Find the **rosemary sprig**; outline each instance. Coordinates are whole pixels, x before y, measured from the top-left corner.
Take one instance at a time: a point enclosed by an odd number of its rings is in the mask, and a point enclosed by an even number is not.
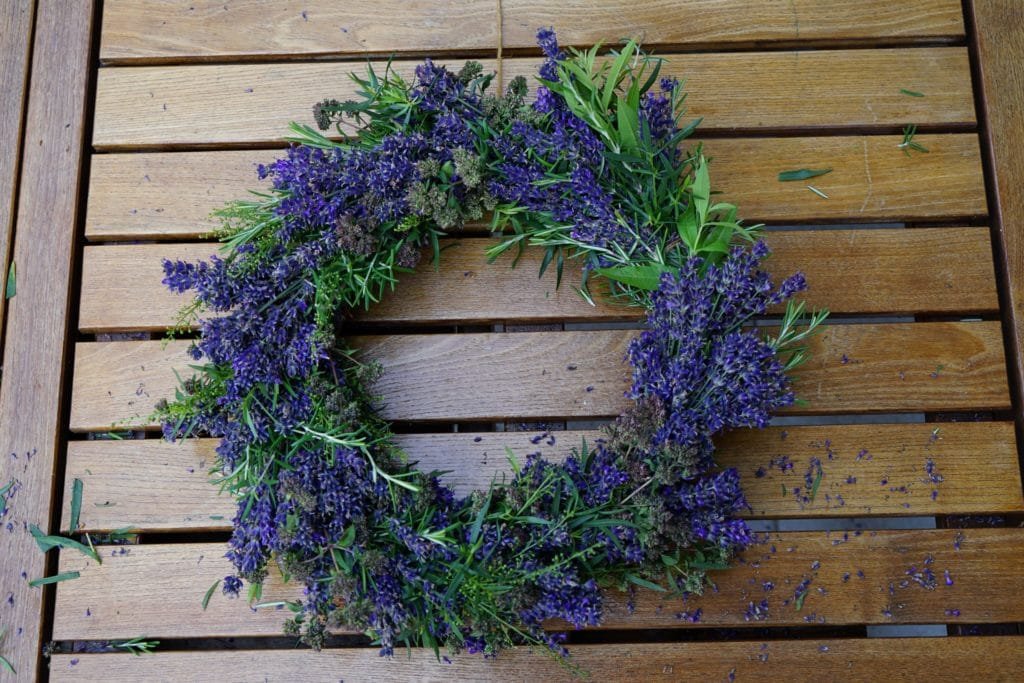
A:
[[[929,150],[914,139],[916,135],[917,129],[916,124],[910,124],[903,129],[903,141],[897,145],[908,157],[912,155],[910,152],[912,150],[928,154]]]
[[[113,647],[124,650],[131,653],[136,656],[152,653],[155,648],[161,643],[157,640],[147,640],[145,636],[139,636],[126,641],[112,643]]]

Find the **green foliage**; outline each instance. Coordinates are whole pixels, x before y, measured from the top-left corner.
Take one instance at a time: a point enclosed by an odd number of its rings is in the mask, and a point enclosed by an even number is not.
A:
[[[601,247],[572,237],[572,227],[540,213],[525,212],[521,207],[497,206],[492,224],[496,230],[513,233],[487,252],[492,261],[513,247],[520,251],[528,245],[546,249],[545,263],[553,259],[576,258],[585,260],[587,269],[610,280],[612,294],[630,305],[647,306],[651,284],[650,273],[676,270],[688,257],[699,256],[712,263],[720,262],[733,244],[754,241],[762,226],[745,226],[737,217],[737,207],[723,202],[713,202],[707,161],[699,148],[689,153],[675,154],[700,121],[681,126],[685,97],[678,87],[672,94],[672,108],[679,130],[667,140],[655,139],[641,115],[641,102],[657,81],[663,60],[643,53],[636,42],[630,41],[619,51],[613,51],[607,59],[598,58],[598,45],[587,51],[572,50],[571,57],[559,63],[559,79],[541,83],[563,98],[571,111],[586,122],[607,146],[601,184],[613,192],[622,229],[632,236],[628,242]],[[547,182],[569,184],[572,168],[567,165],[548,169]],[[585,282],[579,293],[592,302]],[[632,269],[638,267],[647,271],[638,278]]]
[[[140,656],[143,654],[150,654],[161,642],[157,640],[147,640],[145,636],[140,636],[126,641],[112,643],[113,647],[119,649],[129,652],[136,656]]]

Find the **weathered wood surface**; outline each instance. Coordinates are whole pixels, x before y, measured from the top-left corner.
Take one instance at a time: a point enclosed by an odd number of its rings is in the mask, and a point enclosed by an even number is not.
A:
[[[898,230],[843,230],[770,232],[765,236],[774,253],[764,264],[779,280],[799,270],[806,275],[810,289],[801,297],[812,308],[826,307],[834,313],[991,313],[999,310],[987,227]],[[592,289],[598,300],[597,306],[588,305],[574,290],[581,280],[579,266],[568,263],[561,286],[556,288],[555,267],[538,279],[543,251],[529,248],[513,269],[511,252],[489,265],[484,251],[496,241],[470,238],[447,243],[439,268],[435,268],[428,253],[415,273],[401,276],[397,291],[369,310],[356,312],[359,321],[389,323],[440,323],[444,322],[641,320],[642,311],[603,299],[601,281],[593,280]],[[217,246],[205,243],[119,246],[85,247],[78,329],[91,333],[131,330],[161,331],[175,326],[189,297],[171,292],[162,283],[162,259],[193,261],[204,260],[217,253]]]
[[[714,139],[705,142],[705,152],[712,157],[711,172],[715,189],[722,191],[722,199],[737,203],[748,222],[799,223],[850,221],[921,221],[983,216],[988,212],[977,135],[954,135],[922,135],[918,138],[931,152],[908,157],[897,148],[902,136],[893,136]],[[268,163],[284,153],[280,150],[107,154],[93,156],[85,237],[91,241],[121,240],[194,239],[221,227],[209,215],[228,201],[248,197],[248,190],[266,187],[256,179],[256,163]],[[816,196],[801,182],[778,182],[778,172],[802,167],[834,169],[831,173],[812,182],[829,196],[828,201]]]
[[[625,594],[607,591],[603,628],[691,628],[696,625],[677,616],[685,610],[703,609],[699,625],[751,625],[743,616],[750,602],[769,601],[768,616],[754,625],[782,625],[1011,622],[1024,620],[1024,602],[1013,599],[1024,579],[1024,529],[998,529],[771,533],[766,543],[751,547],[738,567],[712,574],[718,588],[686,602],[647,590],[637,591],[634,614],[627,609]],[[152,638],[272,635],[280,633],[283,613],[272,607],[252,611],[245,600],[215,595],[204,612],[201,602],[208,587],[231,571],[223,543],[147,544],[123,549],[104,547],[102,566],[74,551],[61,553],[60,571],[80,571],[81,578],[58,585],[53,637],[62,640],[131,638],[143,633]],[[276,569],[271,569],[261,599],[266,602],[294,599],[302,592],[300,586],[282,583]],[[912,580],[912,575],[927,568],[937,577],[937,585],[931,590]],[[800,610],[792,602],[798,584],[805,579],[812,580]],[[959,610],[960,617],[947,616],[946,611]],[[947,570],[954,585],[947,585],[944,577]],[[775,588],[765,591],[763,583],[770,582]]]
[[[887,0],[868,0],[836,6],[808,0],[785,3],[754,3],[743,0],[622,2],[541,2],[534,0],[414,2],[361,0],[338,3],[330,0],[268,3],[242,2],[228,4],[206,0],[178,4],[148,0],[109,0],[105,7],[100,58],[107,64],[168,62],[191,60],[307,57],[372,54],[495,51],[498,41],[497,10],[503,10],[503,45],[508,48],[533,48],[538,27],[557,26],[562,44],[588,46],[598,41],[613,44],[625,36],[641,39],[652,50],[660,45],[712,47],[755,44],[862,41],[912,42],[961,39],[965,32],[958,0],[916,0],[895,5]]]
[[[690,116],[704,118],[703,130],[767,129],[818,129],[871,126],[891,129],[913,121],[919,125],[972,126],[975,120],[967,51],[959,47],[934,48],[670,55],[661,73],[685,78]],[[287,124],[293,120],[311,124],[311,105],[326,98],[345,99],[352,96],[354,85],[347,75],[355,69],[351,63],[274,63],[258,64],[201,65],[186,67],[110,67],[99,72],[93,145],[99,149],[198,147],[278,142],[288,135]],[[537,69],[537,58],[505,59],[503,77],[532,76]],[[415,62],[397,62],[394,67],[409,76]],[[927,97],[909,97],[900,92],[901,87],[923,92]],[[484,60],[485,69],[494,69],[494,60]]]
[[[721,440],[715,460],[723,467],[735,467],[740,471],[752,518],[781,518],[1018,512],[1024,510],[1011,422],[977,423],[839,425],[777,428],[732,433]],[[154,439],[115,441],[74,441],[69,444],[62,528],[68,528],[72,482],[78,478],[84,483],[79,530],[92,532],[132,527],[143,531],[188,529],[230,531],[235,503],[208,481],[216,462],[215,439],[197,439],[173,444]],[[538,432],[482,432],[400,435],[396,441],[423,470],[447,472],[442,478],[462,496],[487,487],[494,477],[511,476],[505,448],[511,449],[519,459],[539,450],[545,457],[565,457],[585,439],[591,444],[603,434],[597,431],[565,431],[537,440]],[[818,493],[810,503],[792,490],[806,487],[803,476],[811,470],[813,457],[821,463],[822,477]],[[932,483],[925,468],[930,460],[943,481]],[[786,471],[778,465],[787,460],[794,466]]]
[[[169,3],[150,0],[111,0],[105,4],[100,56],[105,64],[146,61],[176,61],[189,58],[219,59],[240,56],[282,59],[295,56],[387,54],[402,52],[437,54],[445,52],[494,51],[498,43],[497,3],[490,0],[449,0],[418,2],[399,0],[314,1],[242,2],[229,3],[198,0],[185,3]],[[937,29],[949,20],[937,12],[934,21]],[[944,29],[954,33],[957,26],[950,24]]]
[[[17,531],[1,530],[0,587],[4,594],[1,622],[8,629],[0,650],[24,681],[37,679],[43,632],[44,589],[30,587],[27,581],[45,575],[46,558],[24,527],[32,523],[48,531],[54,493],[59,440],[63,431],[61,417],[71,273],[75,238],[92,20],[92,2],[39,2],[32,58],[32,73],[47,76],[31,78],[24,132],[25,147],[22,161],[13,258],[17,265],[17,295],[9,301],[0,402],[0,487],[15,479],[20,489],[7,502],[8,511],[2,522]],[[0,680],[10,678],[0,670]]]
[[[738,680],[771,683],[784,680],[883,680],[902,683],[921,680],[956,683],[982,676],[988,681],[1014,681],[1024,665],[1024,639],[1018,636],[993,637],[796,640],[580,645],[572,647],[572,660],[598,681]],[[343,674],[346,681],[379,681],[384,677],[396,680],[445,683],[452,681],[562,681],[570,683],[580,680],[553,660],[523,648],[504,653],[492,661],[469,655],[454,657],[451,662],[439,662],[432,651],[416,649],[383,662],[375,648],[320,652],[251,650],[162,652],[141,658],[120,654],[55,655],[51,660],[51,681],[103,681],[174,680],[188,678],[199,671],[214,680],[292,680],[299,671],[306,680],[332,680]]]
[[[375,389],[382,396],[384,417],[398,421],[482,421],[607,416],[618,415],[626,404],[628,368],[623,359],[633,330],[369,336],[349,340],[369,358],[381,362],[385,372]],[[801,414],[826,414],[845,412],[996,410],[1009,408],[1002,340],[998,322],[965,323],[854,324],[828,326],[810,342],[811,359],[799,371],[794,388],[807,403],[784,412]],[[147,417],[158,400],[171,397],[176,386],[175,372],[188,376],[187,341],[87,342],[77,344],[70,422],[73,431],[105,431],[114,426],[156,427]]]
[[[14,212],[22,136],[22,123],[25,101],[35,4],[33,0],[17,2],[11,0],[0,5],[0,340],[3,336],[6,300],[3,295],[6,290],[6,276],[9,268],[8,257],[14,226]]]
[[[215,227],[208,212],[258,186],[253,165],[279,156],[288,120],[309,121],[309,105],[324,97],[344,97],[361,58],[400,53],[405,71],[420,54],[494,57],[499,38],[513,56],[504,63],[505,78],[536,69],[536,27],[554,24],[564,45],[634,36],[672,57],[672,69],[687,79],[692,116],[706,115],[714,185],[750,219],[782,225],[889,222],[978,226],[988,215],[960,0],[755,3],[738,0],[635,3],[521,0],[422,3],[368,2],[194,3],[106,0],[101,49],[100,71],[93,159],[85,235],[90,241],[193,240]],[[742,627],[748,602],[769,599],[768,625],[1023,622],[1021,529],[967,530],[957,550],[955,531],[787,533],[747,552],[748,565],[719,575],[719,590],[684,607],[704,607],[703,624]],[[1019,512],[1024,506],[1011,422],[982,423],[831,425],[736,433],[721,443],[720,461],[741,469],[755,519]],[[357,341],[388,366],[382,388],[391,419],[448,421],[607,416],[620,412],[628,369],[621,361],[630,331],[364,337]],[[810,413],[995,410],[1011,408],[998,322],[831,325],[815,342],[816,355],[797,384]],[[780,276],[797,266],[809,271],[811,301],[842,313],[974,315],[998,312],[988,227],[775,232],[771,269]],[[230,572],[222,543],[146,543],[125,550],[106,548],[100,568],[73,552],[61,554],[61,569],[83,569],[82,579],[58,585],[53,636],[59,640],[277,635],[284,615],[216,595],[205,613],[199,604],[209,584]],[[1020,639],[784,641],[586,646],[576,648],[577,660],[601,679],[769,677],[912,680],[921,677],[1012,679],[1024,663]],[[66,482],[84,481],[83,531],[133,526],[146,531],[227,531],[233,504],[206,481],[216,442],[210,438],[175,445],[149,440],[69,442]],[[560,674],[544,658],[517,651],[490,663],[466,656],[445,667],[423,652],[385,664],[368,648],[321,655],[293,652],[168,652],[146,659],[114,655],[60,655],[52,661],[52,678],[185,679],[198,671],[225,678],[346,677],[548,679]],[[438,274],[425,267],[361,322],[432,324],[637,320],[632,312],[583,306],[568,287],[556,292],[550,275],[538,282],[533,255],[516,270],[483,264],[478,239],[466,238]],[[140,422],[176,384],[171,368],[186,368],[181,344],[80,342],[76,352],[70,423],[76,431],[104,431],[117,421]],[[180,300],[160,287],[159,257],[208,255],[213,244],[90,246],[84,262],[79,332],[160,331],[173,322]],[[462,432],[398,437],[423,468],[444,467],[460,493],[481,487],[506,468],[505,449],[562,455],[583,432],[557,433],[555,445],[530,443],[531,433]],[[989,117],[1002,207],[992,207],[1012,266],[1017,251],[1005,206],[1014,171],[1011,136],[1017,65],[1001,56],[1016,17],[1006,2],[972,7],[979,30],[988,105],[1009,113]],[[675,616],[684,606],[644,592],[632,617],[621,594],[610,595],[609,628],[692,627]],[[830,166],[834,172],[811,182],[830,197],[818,198],[801,183],[778,183],[779,170]],[[908,122],[925,126],[928,154],[903,155],[896,132]],[[800,503],[796,493],[813,458],[821,459],[823,476],[814,503]],[[919,586],[907,576],[927,562],[939,579],[934,591]],[[804,577],[813,581],[803,608],[782,604]],[[298,596],[274,576],[265,600]],[[511,301],[492,295],[499,284],[535,294]],[[768,464],[784,455],[795,465],[787,474]],[[725,54],[674,54],[705,49],[740,50]],[[944,480],[928,482],[929,460]]]
[[[1010,330],[1012,345],[1017,351],[1017,358],[1009,366],[1016,376],[1018,419],[1024,421],[1024,361],[1020,358],[1024,347],[1024,189],[1024,151],[1021,147],[1021,134],[1024,128],[1024,6],[1015,0],[981,0],[966,3],[973,15],[977,45],[982,107],[985,113],[989,155],[994,177],[993,191],[997,201],[996,214],[999,231],[1001,264],[1005,270],[1007,287],[1004,300],[1009,309],[1012,321]]]

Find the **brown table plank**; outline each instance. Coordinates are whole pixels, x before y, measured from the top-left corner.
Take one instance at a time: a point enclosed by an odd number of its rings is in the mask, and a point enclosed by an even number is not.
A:
[[[967,51],[962,47],[901,49],[669,55],[662,74],[685,77],[691,116],[705,116],[704,130],[823,128],[850,126],[899,127],[907,123],[970,126],[975,120]],[[327,97],[350,98],[354,86],[347,76],[355,66],[349,63],[187,65],[182,67],[110,67],[99,71],[93,145],[102,150],[261,143],[283,140],[289,121],[311,122],[310,106]],[[519,57],[504,62],[505,78],[536,73],[538,59]],[[926,93],[926,98],[909,97],[899,92],[902,87]],[[414,62],[395,63],[403,73],[411,73]],[[485,68],[494,68],[493,60],[485,60]]]
[[[537,26],[554,26],[563,45],[588,46],[599,41],[613,44],[624,36],[641,38],[648,46],[659,43],[723,47],[774,42],[835,41],[867,38],[872,42],[930,37],[938,39],[962,35],[963,12],[955,0],[919,0],[894,4],[873,0],[842,4],[805,0],[782,3],[751,2],[747,0],[686,1],[660,0],[638,3],[627,0],[571,0],[552,3],[541,0],[503,0],[504,26],[504,44],[508,47],[532,47]]]
[[[843,230],[771,232],[765,236],[774,253],[764,264],[779,280],[800,269],[806,274],[810,288],[803,297],[812,308],[826,307],[834,313],[881,313],[900,314],[998,311],[988,227],[899,230]],[[435,268],[428,253],[415,273],[401,276],[397,290],[367,312],[359,312],[359,320],[392,323],[484,322],[507,321],[640,320],[642,311],[601,300],[599,281],[592,288],[600,303],[595,307],[586,303],[573,289],[580,281],[579,267],[568,267],[561,287],[556,289],[554,268],[542,279],[537,278],[543,251],[527,249],[516,268],[510,268],[512,253],[489,265],[484,252],[493,240],[470,238],[455,242],[443,252],[440,268]],[[198,261],[218,252],[215,245],[202,243],[85,247],[78,329],[91,333],[130,330],[162,331],[177,324],[179,311],[190,297],[173,293],[162,284],[162,259]]]
[[[699,625],[782,625],[1010,622],[1024,620],[1024,602],[1012,598],[1024,588],[1024,567],[1019,561],[1024,549],[1024,529],[998,529],[885,531],[845,532],[790,532],[768,534],[769,543],[748,549],[740,566],[712,574],[719,589],[685,602],[651,591],[638,591],[633,615],[627,610],[625,594],[608,591],[603,628],[691,628],[695,625],[676,616],[685,609],[704,611]],[[61,553],[61,571],[79,570],[81,578],[58,584],[53,638],[60,640],[131,638],[143,633],[152,638],[278,635],[286,614],[273,608],[251,611],[246,601],[215,595],[204,612],[200,601],[211,584],[231,571],[223,544],[138,545],[124,550],[104,548],[102,566],[74,551]],[[282,583],[275,568],[271,570],[261,599],[266,602],[294,599],[301,587]],[[939,584],[931,591],[908,579],[907,569],[922,570],[928,557]],[[749,602],[769,600],[767,619],[752,624],[743,618]],[[796,587],[806,577],[812,580],[801,610],[792,603]],[[954,585],[946,585],[943,573],[948,570]],[[946,615],[946,610],[960,610],[959,618]],[[959,551],[953,546],[958,533],[962,534]],[[769,580],[775,588],[766,592],[762,585]]]
[[[931,151],[908,159],[897,147],[901,136],[717,139],[706,141],[705,151],[713,157],[712,176],[714,189],[723,191],[723,199],[738,203],[747,222],[804,223],[818,222],[931,220],[982,216],[987,213],[980,153],[976,135],[926,135],[918,137]],[[211,212],[232,199],[246,198],[248,190],[263,187],[254,174],[257,162],[266,163],[283,154],[280,150],[94,155],[92,162],[86,236],[91,241],[121,240],[194,239],[220,227],[210,217]],[[802,183],[777,182],[779,171],[807,167],[832,167],[832,174],[815,179],[816,186],[828,193],[828,201],[814,195]]]
[[[228,4],[211,0],[195,0],[183,5],[152,0],[111,0],[105,3],[100,58],[107,64],[170,61],[193,58],[216,59],[259,56],[277,58],[296,56],[390,54],[397,52],[436,54],[497,49],[497,4],[491,0],[437,0],[410,2],[403,0],[351,0],[341,3],[328,0],[304,2],[245,2]],[[944,16],[931,17],[937,29]],[[956,25],[949,25],[947,30],[954,33]]]
[[[868,0],[829,7],[813,0],[752,4],[743,0],[719,0],[713,3],[657,0],[639,5],[618,0],[595,3],[578,0],[553,4],[531,0],[507,0],[501,5],[485,0],[458,2],[349,1],[343,4],[327,1],[226,4],[207,0],[178,5],[152,0],[112,0],[106,4],[100,57],[108,64],[215,59],[277,58],[426,52],[430,54],[476,50],[494,52],[497,42],[496,9],[503,7],[505,47],[534,48],[537,27],[555,25],[563,45],[589,45],[596,42],[614,43],[624,36],[640,37],[651,50],[660,45],[728,47],[747,44],[864,41],[913,42],[961,39],[965,33],[958,0],[914,0],[898,6],[886,0]]]
[[[23,109],[27,93],[27,82],[35,4],[33,0],[24,0],[19,2],[11,1],[0,4],[0,340],[3,336],[6,301],[4,296],[8,266],[8,257],[14,225],[14,212],[21,146]]]
[[[1021,133],[1024,129],[1024,8],[1014,0],[972,0],[966,4],[973,17],[979,67],[982,109],[985,113],[989,158],[994,175],[992,187],[998,205],[994,207],[997,230],[1001,243],[998,253],[1007,281],[1006,300],[1012,324],[1010,328],[1012,346],[1018,351],[1010,369],[1016,376],[1016,386],[1018,419],[1024,421],[1024,364],[1021,358],[1024,347],[1024,190],[1024,152],[1021,148]]]
[[[843,515],[967,514],[1022,511],[1024,504],[1011,422],[981,423],[836,425],[734,432],[720,440],[716,462],[739,469],[751,509],[749,517],[825,517]],[[83,482],[80,530],[107,531],[130,526],[142,530],[229,530],[235,509],[232,499],[207,480],[214,464],[216,439],[196,439],[174,444],[155,439],[115,441],[74,441],[69,443],[63,527],[69,527],[70,493],[74,478]],[[602,432],[555,432],[555,444],[530,442],[537,435],[527,432],[497,432],[400,435],[398,442],[423,471],[447,471],[443,477],[461,496],[488,486],[493,477],[511,474],[505,453],[508,447],[520,458],[538,450],[548,457],[564,457],[585,438],[591,444]],[[813,457],[822,461],[822,483],[815,500],[805,505],[791,490],[802,483]],[[930,484],[925,469],[930,459],[944,481]],[[793,469],[782,472],[771,463],[784,455],[793,462]],[[787,486],[787,496],[780,495],[780,485]]]
[[[536,332],[477,334],[398,335],[353,338],[366,357],[381,361],[385,371],[376,388],[385,404],[383,415],[391,420],[442,421],[535,419],[618,415],[624,407],[628,367],[623,360],[627,344],[635,332],[625,330],[577,332]],[[1004,409],[1009,407],[1000,325],[995,322],[963,323],[858,324],[829,326],[810,343],[812,359],[800,369],[795,390],[809,403],[785,412],[809,414],[911,411]],[[89,342],[77,344],[70,424],[73,431],[105,431],[115,424],[155,427],[147,418],[157,400],[172,397],[176,382],[174,370],[188,376],[187,341]]]
[[[0,555],[0,590],[12,594],[3,608],[3,625],[8,628],[1,651],[25,680],[35,680],[39,675],[44,589],[29,587],[27,580],[44,576],[46,561],[32,537],[23,531],[24,524],[37,524],[43,531],[49,529],[59,437],[70,283],[89,72],[89,57],[93,11],[92,2],[40,2],[35,27],[31,80],[25,129],[25,150],[22,164],[14,257],[17,267],[17,295],[10,300],[0,401],[0,486],[15,478],[21,487],[9,502],[4,524],[11,522],[16,532],[3,531],[3,551]]]
[[[598,681],[729,680],[732,675],[738,681],[821,680],[869,680],[882,678],[895,682],[917,681],[926,675],[929,681],[957,683],[981,676],[988,681],[1013,681],[1024,666],[1024,637],[994,637],[850,639],[578,645],[570,647],[572,661]],[[343,672],[347,681],[395,680],[446,683],[450,681],[564,681],[568,683],[580,680],[551,658],[525,648],[504,652],[493,661],[470,655],[453,656],[451,663],[439,662],[432,651],[418,649],[382,661],[375,647],[314,652],[299,650],[199,651],[161,652],[141,658],[125,654],[56,655],[52,658],[51,681],[127,681],[188,678],[197,672],[216,680],[290,680],[299,670],[307,680],[333,679]]]

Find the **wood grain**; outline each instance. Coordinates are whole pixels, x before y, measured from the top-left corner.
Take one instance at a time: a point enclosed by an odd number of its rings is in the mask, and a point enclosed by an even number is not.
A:
[[[826,307],[834,313],[886,313],[895,314],[977,312],[998,312],[988,228],[942,228],[906,230],[844,230],[769,232],[765,237],[775,253],[764,264],[780,278],[801,269],[810,286],[803,298],[814,308]],[[401,276],[398,289],[369,311],[357,313],[359,321],[404,324],[515,321],[531,322],[642,319],[642,311],[604,301],[599,280],[591,286],[599,305],[589,306],[572,288],[580,283],[579,267],[567,266],[562,287],[556,288],[554,268],[541,279],[538,274],[543,251],[529,248],[514,269],[510,268],[512,253],[489,265],[484,251],[496,241],[472,238],[449,242],[437,269],[428,254],[415,273]],[[78,330],[89,333],[141,330],[159,331],[174,326],[189,297],[173,293],[162,284],[162,259],[200,261],[218,252],[214,244],[202,243],[85,247]]]
[[[40,2],[36,11],[31,80],[25,126],[25,147],[22,162],[13,257],[17,265],[17,295],[9,301],[0,402],[0,487],[14,479],[20,488],[8,502],[4,525],[10,523],[14,533],[4,529],[0,562],[0,590],[9,595],[2,609],[2,622],[7,631],[1,650],[23,680],[38,680],[44,607],[50,592],[28,586],[28,580],[44,576],[47,559],[24,528],[30,523],[49,531],[60,435],[70,282],[76,227],[81,163],[93,11],[92,2]],[[2,681],[11,678],[0,671]]]
[[[652,0],[641,4],[624,0],[571,0],[552,3],[541,0],[503,0],[505,46],[519,48],[534,47],[537,27],[554,26],[561,44],[588,47],[597,41],[612,45],[625,37],[641,39],[648,46],[662,44],[719,47],[775,42],[836,41],[853,39],[884,40],[939,39],[963,35],[962,9],[955,0],[917,0],[895,4],[872,0],[850,3],[823,3],[816,0],[795,0],[787,3],[753,2],[746,0]]]
[[[897,149],[901,136],[717,139],[706,141],[705,150],[713,159],[711,166],[713,188],[723,191],[722,199],[738,204],[747,222],[803,223],[824,222],[929,220],[984,216],[987,212],[978,138],[974,135],[923,135],[918,137],[931,152],[908,158]],[[244,151],[93,155],[86,232],[89,241],[153,239],[195,239],[220,227],[209,215],[229,200],[246,198],[248,190],[264,186],[255,179],[256,163],[270,163],[281,151]],[[779,171],[807,167],[829,167],[834,171],[813,181],[830,197],[827,201],[816,196],[802,183],[777,181]]]
[[[1024,424],[1024,363],[1021,355],[1024,348],[1024,192],[1020,189],[1024,183],[1024,153],[1020,145],[1021,132],[1024,127],[1024,7],[1013,0],[984,0],[966,3],[974,19],[974,32],[977,45],[982,107],[985,114],[988,139],[988,153],[993,173],[993,190],[996,201],[997,233],[1001,243],[998,250],[1007,285],[1005,295],[1010,317],[1011,347],[1017,350],[1010,369],[1016,376],[1017,411],[1019,424]]]
[[[669,55],[661,74],[685,77],[691,117],[705,117],[704,130],[823,128],[851,126],[899,127],[907,123],[970,126],[975,120],[967,51],[962,47],[938,48]],[[100,150],[263,143],[283,140],[290,120],[311,123],[311,105],[328,97],[343,99],[353,96],[353,84],[348,77],[354,65],[345,63],[278,63],[181,66],[177,67],[113,67],[99,70],[93,145]],[[537,59],[516,58],[504,61],[505,78],[536,73]],[[924,98],[909,97],[899,92],[904,87],[927,94]],[[410,76],[414,62],[399,62],[395,67]],[[484,61],[485,68],[493,69],[494,61]]]
[[[194,58],[207,59],[262,56],[276,58],[299,56],[389,54],[397,52],[431,53],[495,50],[498,42],[497,4],[490,0],[432,0],[428,2],[408,2],[404,0],[294,1],[258,2],[251,0],[229,3],[197,0],[186,3],[170,3],[153,0],[115,0],[105,3],[100,56],[105,64],[149,62]]]
[[[845,515],[966,514],[1022,511],[1024,506],[1011,422],[983,423],[836,425],[734,432],[720,439],[716,461],[723,467],[735,467],[740,471],[752,518],[800,518]],[[72,481],[83,480],[80,530],[92,532],[132,527],[145,531],[198,530],[230,531],[234,502],[207,481],[216,462],[215,439],[196,439],[172,444],[156,439],[114,441],[73,441],[69,443],[62,529],[68,528]],[[461,496],[487,487],[494,477],[510,476],[506,447],[520,459],[537,450],[550,459],[564,457],[585,438],[591,444],[602,432],[555,432],[553,444],[528,432],[441,433],[400,435],[396,441],[424,471],[447,471],[441,478]],[[804,486],[803,476],[811,467],[811,457],[821,461],[823,474],[817,497],[806,504],[791,489]],[[944,481],[930,484],[925,468],[930,459]],[[772,464],[785,456],[794,466],[785,472]],[[786,486],[787,496],[780,496],[780,485]]]
[[[587,45],[597,42],[613,43],[626,36],[642,38],[649,50],[665,44],[703,47],[815,41],[885,40],[903,42],[962,39],[964,30],[960,5],[954,0],[915,0],[896,6],[885,0],[866,0],[834,7],[810,0],[788,3],[750,3],[739,0],[652,1],[638,5],[621,1],[545,3],[534,0],[451,2],[351,1],[341,4],[326,0],[299,2],[236,2],[231,4],[202,0],[180,5],[152,0],[114,0],[105,5],[100,59],[107,64],[178,62],[186,60],[307,57],[425,52],[432,53],[486,50],[493,54],[497,44],[497,9],[504,10],[504,47],[535,48],[537,27],[555,25],[563,45]]]
[[[5,291],[11,240],[13,233],[16,190],[18,181],[22,134],[22,120],[25,102],[35,4],[33,0],[23,0],[19,2],[10,1],[0,4],[0,339],[3,339],[6,304]]]
[[[620,681],[729,680],[775,682],[782,680],[873,680],[883,672],[886,681],[901,682],[917,681],[925,671],[929,681],[959,683],[982,674],[987,681],[1014,681],[1024,663],[1024,640],[1019,636],[990,637],[793,640],[580,645],[570,646],[572,661],[590,674],[591,679],[604,682]],[[50,681],[150,681],[187,679],[197,671],[214,680],[290,681],[299,670],[307,680],[329,680],[344,672],[346,682],[393,680],[445,683],[452,681],[562,681],[570,683],[580,680],[550,658],[522,647],[487,660],[469,654],[452,657],[451,663],[439,662],[432,651],[418,649],[382,661],[376,648],[331,649],[318,653],[303,650],[197,651],[161,652],[141,658],[125,654],[101,655],[55,655],[52,659]]]
[[[391,421],[482,421],[607,416],[618,415],[624,407],[628,367],[623,360],[628,342],[635,333],[626,329],[598,331],[368,336],[350,340],[366,355],[384,365],[384,375],[375,388],[385,404],[382,414]],[[855,324],[829,326],[810,343],[812,359],[800,369],[794,388],[809,403],[786,412],[813,414],[845,412],[877,412],[1006,409],[1009,403],[1000,327],[996,322],[970,323]],[[172,397],[176,382],[174,370],[188,376],[187,342],[86,342],[77,344],[70,420],[72,431],[104,431],[116,425],[156,426],[147,418],[158,399]]]
[[[712,574],[719,592],[709,591],[686,602],[647,590],[638,591],[633,615],[626,609],[626,594],[607,591],[602,628],[689,628],[695,625],[676,616],[684,610],[703,610],[700,626],[750,626],[743,616],[750,601],[769,600],[768,616],[759,625],[780,625],[1013,622],[1024,619],[1024,602],[1012,599],[1024,586],[1024,569],[1019,560],[1024,549],[1024,529],[998,529],[772,533],[767,543],[750,548],[735,568]],[[104,548],[102,566],[74,551],[61,553],[60,571],[80,571],[81,578],[58,584],[54,623],[55,640],[97,640],[131,638],[143,633],[152,638],[278,635],[286,613],[272,608],[252,611],[244,600],[215,595],[204,612],[200,602],[211,583],[231,572],[223,544],[150,544],[121,549]],[[275,568],[271,570],[261,599],[268,602],[297,598],[300,586],[283,584]],[[931,591],[908,579],[907,569],[921,570],[930,556],[929,568],[937,575],[939,585]],[[801,610],[792,604],[797,584],[812,579]],[[963,533],[959,551],[953,547],[958,533]],[[960,610],[960,617],[946,616],[946,610]],[[944,571],[948,570],[954,585],[944,582]],[[772,591],[763,590],[764,581],[775,585]]]

